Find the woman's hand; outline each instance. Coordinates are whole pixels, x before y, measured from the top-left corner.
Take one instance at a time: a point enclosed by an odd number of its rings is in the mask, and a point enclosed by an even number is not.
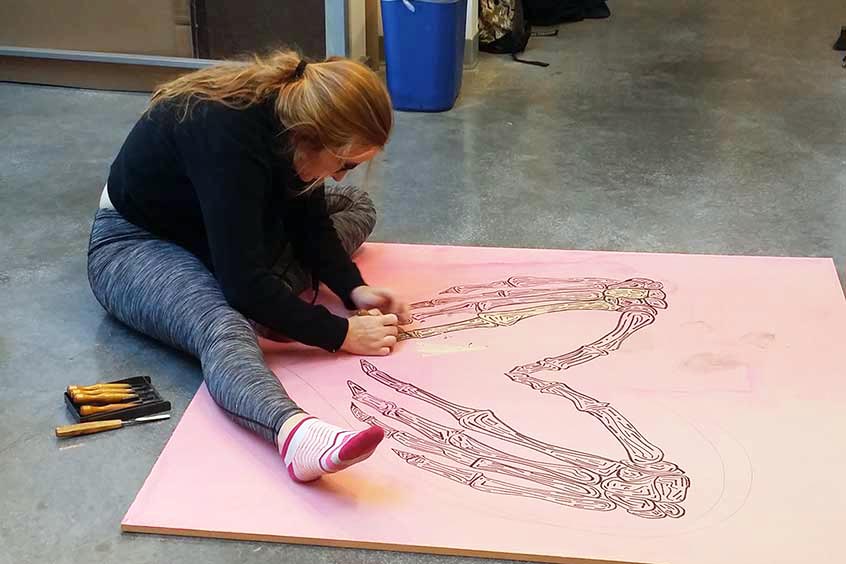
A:
[[[408,324],[412,321],[408,305],[402,300],[391,290],[384,288],[376,288],[368,286],[358,286],[351,293],[351,298],[358,308],[368,310],[374,308],[385,314],[392,314],[396,315],[399,324]]]
[[[371,310],[368,315],[362,315],[354,316],[348,319],[349,325],[347,335],[341,347],[344,351],[352,354],[385,356],[389,354],[397,342],[398,329],[397,325],[398,321],[397,316],[393,314],[382,315],[378,310]]]

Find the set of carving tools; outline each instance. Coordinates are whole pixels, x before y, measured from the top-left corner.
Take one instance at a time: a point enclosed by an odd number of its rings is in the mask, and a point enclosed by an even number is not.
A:
[[[87,386],[68,386],[67,392],[74,404],[78,406],[79,412],[82,416],[93,415],[99,413],[105,413],[123,410],[139,405],[145,398],[149,397],[149,392],[143,389],[136,388],[127,383],[117,384],[104,383]]]
[[[170,403],[164,400],[153,386],[150,377],[136,377],[123,380],[86,385],[72,385],[67,387],[64,395],[68,408],[79,424],[56,427],[56,436],[62,438],[120,428],[124,426],[169,418]]]

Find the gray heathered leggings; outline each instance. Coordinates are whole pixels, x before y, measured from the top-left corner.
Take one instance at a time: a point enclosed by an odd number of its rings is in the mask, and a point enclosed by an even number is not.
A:
[[[227,303],[216,279],[196,256],[178,245],[160,238],[129,222],[113,209],[102,209],[97,212],[92,230],[88,255],[89,279],[94,295],[106,311],[132,328],[199,359],[210,394],[221,408],[240,424],[274,443],[284,420],[301,411],[266,365],[258,343],[254,326]],[[326,199],[330,215],[344,247],[350,255],[366,240],[375,225],[376,213],[372,202],[366,193],[351,187],[327,188]],[[296,263],[286,269],[284,281],[297,294],[312,285],[309,274]]]

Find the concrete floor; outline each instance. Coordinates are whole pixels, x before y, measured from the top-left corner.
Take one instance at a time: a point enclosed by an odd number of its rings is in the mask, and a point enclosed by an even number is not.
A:
[[[518,65],[503,57],[483,57],[478,69],[467,74],[462,97],[454,111],[438,115],[399,114],[395,136],[369,182],[383,215],[374,238],[380,241],[729,254],[834,256],[842,277],[846,253],[846,73],[831,45],[846,17],[843,0],[820,0],[816,2],[636,0],[611,2],[612,19],[564,27],[558,39],[532,39],[530,56],[551,62],[549,69]],[[117,526],[202,378],[195,362],[133,333],[106,317],[87,290],[85,251],[91,217],[112,158],[146,101],[139,95],[0,84],[0,423],[0,563],[99,561],[132,564],[152,562],[448,562],[452,558],[264,544],[122,535]],[[175,404],[172,421],[60,444],[52,436],[52,427],[69,421],[59,394],[66,384],[139,373],[153,374],[160,389]]]

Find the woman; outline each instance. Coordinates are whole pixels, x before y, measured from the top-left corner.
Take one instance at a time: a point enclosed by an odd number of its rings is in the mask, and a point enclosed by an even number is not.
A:
[[[189,74],[162,86],[154,93],[149,107],[128,136],[113,164],[92,229],[89,252],[89,279],[96,298],[107,311],[135,329],[199,358],[210,395],[234,420],[276,444],[292,479],[305,483],[368,458],[384,436],[379,426],[356,433],[330,425],[300,410],[266,366],[255,334],[276,335],[327,350],[366,355],[386,355],[396,343],[398,324],[408,321],[407,306],[389,290],[368,287],[350,256],[363,243],[375,224],[375,210],[367,195],[353,188],[324,189],[323,179],[341,180],[350,169],[373,158],[387,143],[393,121],[389,95],[377,75],[362,65],[341,58],[308,64],[293,52],[279,52],[246,65],[227,63]],[[371,315],[341,317],[297,297],[311,285],[315,298],[321,280],[351,309],[367,310]]]

